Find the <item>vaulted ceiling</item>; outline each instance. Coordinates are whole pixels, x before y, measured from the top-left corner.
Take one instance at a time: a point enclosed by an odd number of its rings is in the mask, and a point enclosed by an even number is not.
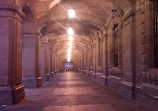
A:
[[[71,25],[75,32],[73,44],[72,49],[72,60],[75,60],[74,61],[80,57],[84,51],[86,51],[89,46],[93,44],[96,38],[104,36],[106,33],[107,25],[110,20],[112,16],[112,10],[116,10],[123,15],[127,13],[132,10],[132,4],[134,0],[22,0],[17,0],[17,3],[21,4],[21,6],[23,6],[27,5],[31,8],[34,18],[37,22],[38,26],[38,29],[42,36],[48,38],[50,42],[52,45],[54,51],[64,60],[68,59],[67,58],[68,42],[69,42],[67,32],[68,27]],[[76,12],[76,16],[73,20],[68,17],[68,10],[69,8],[73,8]]]

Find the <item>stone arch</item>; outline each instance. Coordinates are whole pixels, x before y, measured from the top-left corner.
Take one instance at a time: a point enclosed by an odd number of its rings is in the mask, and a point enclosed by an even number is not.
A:
[[[22,28],[23,32],[22,55],[22,67],[23,83],[25,86],[26,87],[36,87],[41,86],[41,80],[39,68],[40,62],[39,63],[40,56],[39,52],[40,40],[38,33],[37,23],[32,12],[31,8],[29,6],[25,5],[22,9],[25,14],[25,18],[23,20],[23,24]]]
[[[32,33],[36,32],[37,34],[37,24],[35,20],[34,16],[30,7],[28,6],[24,6],[23,9],[22,9],[25,14],[25,16],[23,20],[23,33],[28,33],[26,32]]]

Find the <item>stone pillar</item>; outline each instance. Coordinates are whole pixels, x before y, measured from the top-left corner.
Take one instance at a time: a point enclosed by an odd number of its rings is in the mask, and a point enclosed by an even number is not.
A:
[[[122,37],[122,50],[123,50],[122,54],[123,64],[122,63],[123,67],[123,81],[126,81],[131,82],[132,85],[133,77],[133,70],[132,70],[134,66],[133,65],[133,56],[134,58],[133,48],[135,45],[135,43],[133,43],[134,34],[133,29],[134,19],[133,12],[130,12],[130,13],[126,15],[123,19]]]
[[[103,70],[103,75],[105,75],[106,71],[106,38],[104,36],[103,41],[103,54],[102,52],[103,56],[103,60],[102,64],[103,68],[102,66]]]
[[[41,72],[42,80],[44,81],[48,81],[49,80],[48,67],[48,48],[49,44],[48,46],[48,41],[46,37],[42,37],[44,38],[41,38],[41,43],[42,41],[41,46]]]
[[[84,51],[83,58],[83,74],[85,72],[86,68],[86,57],[85,59],[86,55]]]
[[[82,56],[81,54],[80,63],[80,70],[79,70],[81,74],[82,66]]]
[[[91,56],[90,51],[91,51],[89,46],[88,53],[88,70],[90,73],[90,62],[91,60],[90,61]]]
[[[58,72],[59,68],[59,58],[57,54],[56,55],[56,72]]]
[[[81,70],[80,69],[80,61],[81,57],[79,57],[79,59],[77,61],[77,71]]]
[[[87,60],[87,64],[88,62],[87,66],[88,74],[90,71],[90,49],[88,49],[87,54],[88,59]]]
[[[103,66],[103,54],[102,56],[103,52],[102,48],[103,46],[102,47],[103,43],[103,42],[102,38],[98,38],[97,45],[97,49],[96,47],[97,53],[96,51],[97,55],[97,60],[96,58],[97,62],[97,74],[99,74],[99,76],[102,76],[103,72],[103,68],[102,70]]]
[[[136,45],[135,36],[135,19],[134,12],[132,11],[128,13],[129,14],[124,15],[123,21],[122,34],[122,59],[123,63],[122,64],[123,72],[122,81],[121,81],[124,92],[124,94],[127,94],[128,93],[127,97],[132,97],[134,100],[135,96],[135,77],[136,71],[135,73],[136,69],[135,61],[136,63],[135,59],[136,61],[135,55],[136,57],[135,52]]]
[[[83,72],[84,68],[83,69],[84,65],[84,54],[82,52],[81,59],[81,72]]]
[[[55,53],[52,49],[52,72],[55,73]]]
[[[90,71],[92,71],[93,67],[93,49],[91,45],[90,50]]]
[[[100,58],[100,47],[99,40],[97,40],[96,45],[96,50],[95,48],[96,52],[96,69],[100,64],[100,60],[99,62]]]
[[[51,46],[50,53],[50,73],[51,77],[55,76],[52,74],[54,73],[53,70],[53,64],[54,66],[53,61],[53,57],[54,59],[53,52],[52,48]]]
[[[51,71],[51,52],[52,54],[51,44],[49,44],[48,49],[48,59],[47,57],[48,65],[48,72],[47,75],[48,73],[50,77]]]
[[[40,56],[39,49],[40,43],[40,39],[37,33],[23,33],[23,42],[22,59],[22,71],[23,79],[23,83],[25,87],[38,87],[42,85],[42,79],[40,75]]]
[[[86,56],[87,54],[85,50],[84,55],[83,59],[84,58],[83,60],[85,61],[83,61],[84,63],[83,68],[85,74],[86,68],[86,60],[87,62]]]
[[[54,71],[56,74],[57,70],[57,55],[58,54],[54,53]]]
[[[51,55],[51,63],[52,61],[51,66],[51,70],[52,74],[51,72],[52,75],[51,76],[53,77],[55,73],[55,53],[52,48],[51,52],[52,50]]]
[[[103,38],[103,74],[105,78],[105,87],[107,85],[109,72],[109,67],[108,69],[109,66],[108,61],[109,63],[108,58],[109,60],[108,55],[108,37],[107,36]]]
[[[22,34],[21,36],[22,30],[22,21],[23,15],[21,11],[15,5],[15,1],[13,0],[2,0],[4,1],[0,1],[0,24],[1,28],[0,29],[0,45],[1,43],[0,52],[0,105],[15,104],[19,102],[23,99],[24,99],[25,94],[24,93],[24,85],[22,85]]]
[[[93,49],[93,73],[97,74],[96,73],[96,44],[94,44]]]

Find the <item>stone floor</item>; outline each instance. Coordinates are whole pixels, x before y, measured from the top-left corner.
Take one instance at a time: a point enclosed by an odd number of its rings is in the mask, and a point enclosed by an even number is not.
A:
[[[148,108],[136,102],[128,100],[124,98],[120,95],[111,89],[105,87],[94,81],[89,79],[78,73],[70,72],[64,72],[66,73],[57,74],[54,79],[53,77],[50,81],[44,83],[43,87],[37,88],[35,88],[25,89],[26,95],[26,99],[21,103],[17,105],[9,106],[0,106],[0,111],[153,111]]]

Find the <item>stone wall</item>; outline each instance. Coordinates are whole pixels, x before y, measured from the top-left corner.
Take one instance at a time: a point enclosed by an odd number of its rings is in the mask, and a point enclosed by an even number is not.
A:
[[[130,98],[134,100],[138,100],[154,109],[158,109],[157,103],[158,97],[158,69],[154,68],[153,65],[153,9],[153,1],[147,0],[137,0],[135,3],[131,4],[132,9],[125,10],[124,14],[118,9],[112,11],[112,15],[107,26],[107,32],[103,41],[106,42],[101,43],[96,40],[94,43],[93,47],[91,47],[93,55],[91,57],[93,62],[90,64],[93,66],[93,70],[89,70],[90,74],[95,75],[96,80],[102,81],[98,77],[107,82],[107,86],[111,87],[118,91],[124,96]],[[118,50],[118,66],[116,67],[114,63],[114,32],[117,24],[118,38],[118,42],[117,46]],[[96,73],[101,71],[100,70],[104,71],[102,76]],[[99,64],[102,62],[99,60],[103,60],[103,64]],[[98,47],[102,48],[102,52],[99,48]],[[98,55],[102,53],[102,56]],[[98,43],[101,45],[99,47]],[[97,37],[101,37],[100,35]]]

